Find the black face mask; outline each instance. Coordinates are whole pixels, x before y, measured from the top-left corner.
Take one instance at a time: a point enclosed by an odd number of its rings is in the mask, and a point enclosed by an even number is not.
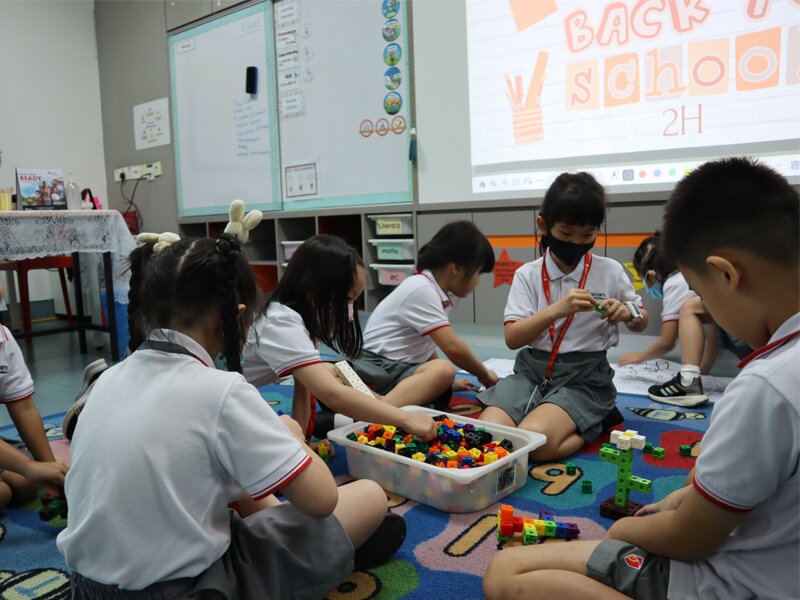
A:
[[[589,251],[593,248],[594,242],[583,244],[577,244],[557,239],[549,233],[546,237],[547,245],[551,252],[565,264],[571,266],[576,265],[579,260]]]

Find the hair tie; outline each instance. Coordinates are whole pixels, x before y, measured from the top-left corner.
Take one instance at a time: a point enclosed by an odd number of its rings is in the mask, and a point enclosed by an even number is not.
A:
[[[245,214],[245,205],[242,200],[236,199],[231,204],[229,211],[229,221],[223,232],[237,238],[241,244],[247,243],[249,235],[249,231],[256,227],[263,218],[263,213],[257,209]]]
[[[154,245],[153,251],[155,255],[160,253],[174,243],[180,240],[180,238],[177,234],[170,232],[165,232],[160,234],[144,232],[137,235],[135,238],[137,242],[147,244],[152,242]]]
[[[231,251],[231,246],[229,242],[224,238],[218,238],[215,242],[215,251],[219,254],[227,254]]]

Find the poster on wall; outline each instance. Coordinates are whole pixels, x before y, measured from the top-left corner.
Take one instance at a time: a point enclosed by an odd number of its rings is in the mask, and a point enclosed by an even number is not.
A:
[[[135,150],[140,150],[170,144],[170,129],[168,99],[162,98],[153,101],[133,106]]]

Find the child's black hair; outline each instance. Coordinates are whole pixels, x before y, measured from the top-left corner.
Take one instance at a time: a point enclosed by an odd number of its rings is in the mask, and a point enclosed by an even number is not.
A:
[[[654,235],[646,238],[642,241],[633,256],[633,265],[642,280],[644,280],[648,271],[652,270],[656,273],[661,281],[665,281],[669,275],[676,271],[676,265],[672,262],[664,259],[660,250],[660,246],[661,234],[657,230]]]
[[[545,194],[540,213],[549,229],[559,222],[571,225],[600,227],[606,217],[606,195],[604,189],[591,174],[584,172],[576,173],[561,173],[550,186]],[[547,236],[542,239],[541,245],[543,249],[547,247]]]
[[[219,307],[224,343],[224,353],[229,371],[242,372],[240,356],[245,337],[244,323],[250,323],[259,296],[255,278],[236,238],[224,234],[217,240],[207,238],[177,241],[156,255],[153,242],[139,246],[130,255],[130,284],[128,314],[130,337],[129,347],[132,352],[144,341],[151,330],[159,328],[176,329],[191,325],[214,309]],[[242,318],[237,318],[238,304],[245,304],[246,311]]]
[[[311,337],[327,345],[350,358],[359,357],[363,344],[363,338],[358,316],[354,314],[353,323],[349,321],[347,306],[350,291],[357,281],[357,268],[365,266],[357,251],[339,238],[331,235],[314,235],[297,248],[277,286],[266,299],[260,312],[265,314],[271,302],[275,301],[291,308],[300,314]]]
[[[472,277],[476,272],[486,273],[493,271],[495,260],[494,251],[485,235],[471,221],[456,221],[447,224],[439,230],[429,242],[422,246],[418,253],[417,264],[417,270],[435,270],[447,265],[453,263],[464,269],[468,277]]]
[[[662,232],[662,254],[682,267],[686,267],[703,274],[706,269],[706,258],[718,250],[725,248],[739,249],[758,257],[787,267],[797,266],[800,261],[800,196],[795,188],[781,175],[761,162],[748,157],[731,157],[703,164],[678,183],[665,208]]]

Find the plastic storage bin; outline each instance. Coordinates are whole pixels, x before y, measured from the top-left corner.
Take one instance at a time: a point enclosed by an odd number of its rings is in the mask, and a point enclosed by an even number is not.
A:
[[[403,235],[413,234],[413,214],[402,213],[399,214],[368,215],[368,218],[375,222],[376,235],[380,236]]]
[[[416,266],[407,264],[370,264],[370,267],[374,269],[378,272],[378,279],[380,284],[393,286],[397,286],[406,278],[414,272]]]
[[[380,260],[415,260],[414,243],[414,239],[379,240],[375,239],[367,240],[376,247],[377,257]]]
[[[282,241],[281,244],[283,247],[284,257],[286,261],[290,260],[296,250],[304,241]]]
[[[450,469],[434,466],[347,439],[349,433],[362,431],[366,423],[360,422],[330,431],[327,438],[345,448],[350,476],[355,478],[374,480],[386,490],[446,512],[464,513],[482,510],[525,485],[527,478],[528,453],[547,442],[543,434],[516,429],[416,406],[407,406],[402,410],[433,415],[445,414],[454,421],[482,426],[496,438],[508,438],[513,444],[513,452],[491,464],[470,469]]]

